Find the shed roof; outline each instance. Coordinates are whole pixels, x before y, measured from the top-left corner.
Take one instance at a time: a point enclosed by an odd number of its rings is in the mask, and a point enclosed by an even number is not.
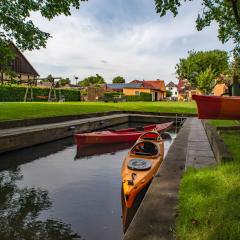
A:
[[[30,63],[20,50],[11,42],[10,44],[16,55],[14,60],[12,62],[11,66],[12,70],[18,74],[23,74],[35,76],[39,76],[38,72],[35,69]]]

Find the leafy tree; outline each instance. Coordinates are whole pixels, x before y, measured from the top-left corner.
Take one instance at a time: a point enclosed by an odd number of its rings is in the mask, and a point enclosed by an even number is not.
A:
[[[55,0],[46,0],[42,1],[30,0],[15,1],[10,0],[0,1],[0,21],[1,33],[0,37],[1,41],[5,41],[14,40],[19,48],[25,50],[39,49],[41,47],[45,47],[47,40],[51,35],[41,30],[36,26],[35,26],[30,17],[33,12],[38,12],[45,18],[49,20],[53,19],[56,16],[63,14],[67,16],[71,15],[71,8],[79,9],[81,1],[86,1],[84,0],[63,0],[59,1]]]
[[[206,94],[210,94],[212,91],[215,85],[215,75],[211,68],[209,67],[204,71],[199,74],[196,79],[197,81],[198,89],[205,93]]]
[[[17,47],[23,50],[29,50],[38,49],[42,47],[46,47],[47,40],[50,36],[50,34],[41,30],[35,25],[31,19],[31,14],[34,12],[38,12],[45,18],[49,20],[53,19],[56,16],[63,14],[67,16],[71,14],[70,10],[73,8],[79,9],[81,1],[87,1],[85,0],[63,0],[59,1],[55,0],[43,0],[45,1],[27,0],[16,1],[10,0],[0,1],[0,69],[1,77],[3,73],[9,76],[13,76],[14,74],[10,67],[11,63],[15,56],[10,43],[11,41],[16,43]]]
[[[166,93],[166,97],[171,97],[172,96],[172,92],[169,90],[167,90]]]
[[[183,79],[188,79],[191,84],[196,87],[198,87],[198,85],[197,78],[200,73],[204,72],[208,69],[210,68],[214,70],[213,74],[216,79],[221,74],[229,72],[228,54],[226,51],[214,50],[212,51],[201,51],[197,52],[193,51],[190,51],[188,57],[184,59],[180,59],[180,61],[176,66],[176,73],[178,78]]]
[[[201,0],[202,12],[198,14],[196,21],[196,27],[199,32],[204,28],[211,25],[210,24],[215,21],[218,25],[218,38],[224,43],[232,39],[235,44],[235,51],[240,53],[240,0]],[[174,18],[178,13],[178,9],[182,4],[182,3],[187,1],[191,3],[191,0],[184,0],[186,1],[178,0],[155,0],[156,8],[157,13],[159,13],[161,17],[165,15],[169,12],[173,12]]]
[[[0,40],[0,73],[1,83],[3,83],[3,74],[10,76],[10,78],[14,77],[17,75],[12,71],[11,67],[11,63],[15,56],[15,55],[10,46],[9,43]],[[1,32],[0,35],[1,37]]]
[[[199,32],[204,28],[210,26],[211,22],[216,22],[218,26],[218,39],[223,43],[229,42],[227,41],[232,40],[235,46],[233,50],[234,57],[235,61],[240,61],[239,57],[240,55],[240,0],[201,0],[202,12],[197,15],[196,22],[196,27]],[[159,13],[161,17],[165,15],[169,12],[173,12],[174,18],[178,13],[178,9],[182,4],[184,2],[191,2],[191,0],[155,0],[156,8],[157,13]],[[232,80],[234,89],[234,94],[240,95],[240,90],[239,86],[240,76],[233,70]],[[240,65],[238,62],[237,65]]]
[[[60,79],[58,82],[58,83],[60,86],[64,86],[71,83],[70,79],[68,78],[64,79]]]
[[[121,76],[119,76],[115,77],[112,81],[112,83],[125,83],[125,79]]]
[[[83,80],[78,82],[79,85],[85,87],[92,85],[96,85],[105,83],[104,78],[101,76],[97,74],[95,75],[97,76],[92,76],[88,77]]]

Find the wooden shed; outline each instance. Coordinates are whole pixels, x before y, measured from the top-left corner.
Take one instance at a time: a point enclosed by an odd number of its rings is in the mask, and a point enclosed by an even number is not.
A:
[[[11,46],[15,54],[16,55],[14,60],[11,62],[10,66],[12,70],[13,71],[15,72],[17,76],[16,79],[20,81],[20,83],[24,83],[28,82],[28,80],[32,79],[36,79],[39,75],[37,71],[35,69],[27,59],[16,46],[12,43],[10,43]],[[2,81],[6,81],[10,80],[10,77],[3,73],[1,73],[1,79]]]

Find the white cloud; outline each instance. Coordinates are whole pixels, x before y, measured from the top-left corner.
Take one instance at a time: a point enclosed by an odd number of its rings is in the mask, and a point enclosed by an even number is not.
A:
[[[41,18],[39,15],[33,15],[36,24],[45,31],[50,32],[53,37],[48,41],[47,48],[36,51],[26,52],[25,54],[32,64],[38,70],[42,77],[46,76],[50,73],[55,76],[63,76],[72,78],[76,74],[80,79],[97,73],[103,76],[109,82],[117,75],[122,75],[129,81],[133,79],[152,79],[161,78],[168,82],[175,79],[174,74],[174,67],[180,58],[185,57],[190,49],[205,50],[224,47],[218,41],[216,35],[216,26],[202,32],[196,32],[193,19],[193,13],[185,13],[177,18],[168,18],[168,21],[156,17],[151,20],[145,21],[137,21],[131,23],[113,20],[104,24],[89,14],[81,14],[81,12],[75,12],[71,17],[59,17],[50,22]]]

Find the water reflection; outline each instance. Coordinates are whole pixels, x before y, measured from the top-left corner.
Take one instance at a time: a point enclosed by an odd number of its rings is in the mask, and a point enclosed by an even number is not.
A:
[[[121,206],[120,202],[121,196],[121,180],[120,171],[124,157],[133,143],[129,145],[121,144],[96,146],[83,149],[76,154],[76,146],[71,138],[65,139],[45,144],[22,150],[0,155],[0,240],[16,240],[69,239],[81,239],[79,235],[84,239],[93,240],[95,239],[114,240],[122,239],[121,224]],[[171,141],[165,141],[166,150],[172,142]],[[170,135],[174,138],[174,133]],[[64,219],[63,223],[60,219]]]
[[[74,140],[72,137],[68,137],[70,138],[63,139],[48,143],[39,145],[32,147],[19,150],[6,153],[2,154],[0,154],[0,171],[8,169],[14,169],[18,167],[19,165],[33,161],[41,158],[46,157],[52,154],[62,151],[67,148],[73,145],[74,145]]]
[[[79,159],[87,157],[97,156],[109,153],[113,155],[118,151],[127,149],[131,148],[131,147],[135,141],[134,142],[118,143],[113,144],[109,145],[105,144],[103,145],[97,144],[99,145],[91,145],[77,148],[77,153],[75,157],[75,159]]]
[[[19,240],[17,239],[26,240],[46,239],[51,240],[61,239],[68,240],[81,239],[80,236],[72,231],[71,226],[55,219],[48,219],[44,221],[40,221],[38,217],[41,211],[45,210],[50,208],[52,204],[50,199],[48,196],[48,191],[40,188],[24,188],[20,189],[15,182],[22,180],[23,176],[20,171],[20,167],[13,170],[0,172],[0,240]]]
[[[131,141],[133,142],[127,142],[108,144],[103,144],[87,145],[80,147],[77,148],[77,152],[75,158],[75,159],[79,159],[87,157],[98,156],[104,154],[114,154],[118,151],[128,149],[132,147],[135,142],[136,141]],[[172,137],[173,133],[165,132],[164,132],[160,134],[166,144],[171,144],[172,140]]]

